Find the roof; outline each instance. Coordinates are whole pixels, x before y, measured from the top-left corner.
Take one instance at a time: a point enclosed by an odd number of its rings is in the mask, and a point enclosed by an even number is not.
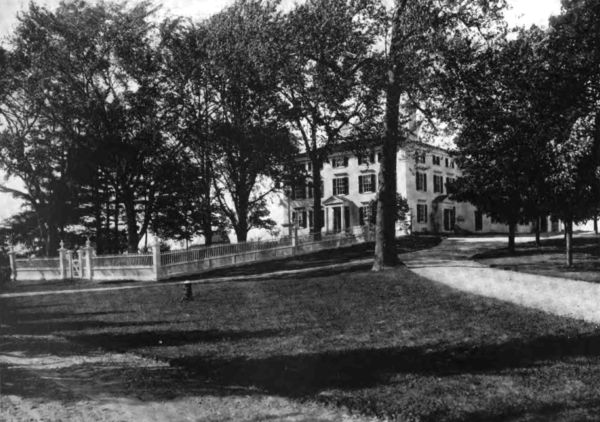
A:
[[[451,154],[451,151],[447,149],[420,141],[409,140],[402,146],[406,149],[412,147],[425,148],[435,150],[449,154]],[[357,145],[349,142],[348,142],[342,142],[344,143],[339,143],[332,146],[329,153],[330,155],[338,153],[346,153],[350,152],[354,154],[353,145]],[[370,142],[365,145],[365,149],[380,149],[382,145],[378,142]],[[308,158],[308,154],[304,151],[296,156],[298,160]],[[397,147],[400,149],[401,147]]]

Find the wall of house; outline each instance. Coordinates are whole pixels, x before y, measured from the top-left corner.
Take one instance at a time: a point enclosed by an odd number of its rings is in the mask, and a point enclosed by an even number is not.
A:
[[[397,152],[397,191],[408,200],[409,208],[409,219],[413,232],[426,232],[449,233],[457,232],[488,233],[508,233],[508,225],[495,222],[488,216],[483,215],[481,230],[476,230],[476,207],[469,203],[462,203],[450,200],[447,195],[446,183],[449,178],[454,179],[460,177],[461,173],[446,150],[414,141]],[[379,173],[380,167],[378,151],[374,151],[375,162],[368,164],[360,164],[358,159],[351,151],[331,153],[330,162],[325,162],[321,172],[324,189],[322,201],[333,201],[333,179],[337,176],[348,176],[348,194],[343,196],[350,209],[350,226],[359,225],[359,208],[376,198],[376,192],[359,193],[359,174],[375,174],[379,186]],[[287,208],[287,197],[279,196],[277,201],[279,205],[276,214],[280,218],[274,218],[281,226],[280,233],[286,235],[289,229],[283,226],[288,223]],[[302,209],[309,210],[313,208],[313,200],[308,198],[292,200],[290,206],[291,211]],[[448,230],[444,225],[444,210],[454,210],[455,230]],[[417,204],[427,205],[427,222],[418,222]],[[417,190],[417,172],[425,174],[427,185],[426,190]],[[443,192],[434,192],[434,174],[443,177]],[[327,211],[326,221],[328,225],[324,230],[332,230],[333,213],[331,207],[324,207]],[[331,159],[347,157],[347,165],[342,167],[332,167]],[[517,233],[530,233],[534,230],[532,223],[517,226]],[[299,228],[299,235],[307,234],[310,228]],[[416,162],[416,155],[424,155],[424,162]],[[434,155],[439,157],[439,164],[433,160]],[[548,229],[552,230],[552,225],[548,219]],[[337,206],[341,205],[342,201],[333,203]]]

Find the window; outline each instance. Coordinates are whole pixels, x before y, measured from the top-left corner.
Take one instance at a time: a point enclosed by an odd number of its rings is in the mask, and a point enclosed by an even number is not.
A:
[[[311,163],[310,161],[306,163],[306,169],[308,173],[312,172],[312,161]]]
[[[443,185],[443,176],[439,175],[434,175],[433,177],[434,193],[442,193],[444,192]]]
[[[364,175],[360,175],[359,178],[359,193],[375,192],[376,186],[376,175],[374,174],[368,174]]]
[[[308,212],[308,227],[310,228],[314,227],[314,210],[312,209],[311,208]]]
[[[348,178],[349,177],[346,176],[342,177],[337,177],[333,179],[333,195],[347,195],[348,193]]]
[[[360,155],[356,158],[358,158],[358,163],[359,165],[366,164],[371,164],[375,163],[375,156],[373,152],[371,152],[364,155]]]
[[[307,226],[307,213],[305,209],[303,208],[298,208],[293,211],[292,215],[293,217],[293,221],[301,228],[306,228]]]
[[[455,164],[453,160],[450,160],[450,166],[451,168],[455,168]]]
[[[348,158],[346,157],[336,157],[331,159],[331,163],[332,167],[337,168],[343,167],[347,167],[348,165]]]
[[[380,164],[383,160],[383,156],[382,152],[378,152],[380,153],[377,153],[377,160]]]
[[[307,188],[307,197],[308,199],[312,199],[314,196],[314,189],[312,183],[313,182],[309,182]]]
[[[456,178],[450,177],[446,177],[446,189],[448,192],[448,185],[454,183],[455,179]]]
[[[359,225],[365,225],[369,224],[373,221],[373,217],[376,217],[376,212],[374,213],[373,207],[368,203],[362,203],[362,205],[359,209]]]
[[[417,223],[427,223],[427,205],[425,204],[417,204]]]
[[[449,167],[449,158],[445,158],[445,167]]]
[[[476,212],[475,210],[475,231],[482,231],[483,221],[483,216],[481,211],[477,210]]]
[[[441,157],[439,156],[433,155],[432,157],[432,161],[434,165],[440,166],[441,164]]]
[[[426,161],[426,154],[422,152],[417,152],[415,156],[415,160],[417,164],[421,163],[424,164]]]
[[[298,199],[296,200],[306,199],[306,187],[303,185],[296,185],[293,190],[292,193],[292,199]]]
[[[419,191],[427,191],[427,178],[426,173],[418,172],[416,174],[416,189]]]

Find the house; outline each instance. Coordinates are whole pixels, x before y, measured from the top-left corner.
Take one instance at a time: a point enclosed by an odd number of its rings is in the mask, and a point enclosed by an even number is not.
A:
[[[493,221],[471,204],[451,200],[448,195],[446,184],[462,175],[448,150],[412,140],[397,151],[397,192],[408,200],[409,210],[406,224],[414,232],[446,233],[465,232],[479,233],[493,232],[508,233],[508,227],[504,224]],[[354,226],[361,226],[368,223],[372,210],[371,204],[376,198],[381,158],[381,152],[376,146],[361,154],[357,154],[340,146],[329,155],[321,170],[322,182],[323,232],[338,232]],[[288,196],[282,201],[287,210],[284,214],[283,226],[288,226],[289,221],[296,225],[300,234],[308,233],[314,221],[313,188],[308,184],[295,186],[288,190]],[[313,166],[305,154],[300,154],[297,160],[310,176]],[[542,231],[559,231],[558,222],[547,220],[542,223]],[[526,233],[533,232],[531,223],[517,226],[517,232]]]

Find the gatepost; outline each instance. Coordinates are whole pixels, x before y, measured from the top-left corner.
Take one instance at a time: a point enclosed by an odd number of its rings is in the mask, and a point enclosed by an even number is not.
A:
[[[66,250],[65,255],[66,253],[66,261],[67,265],[66,272],[66,278],[68,279],[72,279],[73,277],[73,251],[71,250]]]
[[[161,265],[160,260],[160,242],[158,238],[154,240],[156,241],[151,245],[152,250],[153,262],[153,267],[154,277],[156,281],[160,281],[160,269]]]
[[[60,278],[64,281],[67,277],[67,273],[65,263],[67,250],[64,247],[64,243],[61,239],[60,246],[59,250],[58,248],[59,256]]]
[[[91,245],[89,238],[86,241],[84,249],[85,253],[85,272],[83,278],[89,280],[93,280],[93,269],[92,265],[93,261],[92,259],[94,251],[94,249]]]

